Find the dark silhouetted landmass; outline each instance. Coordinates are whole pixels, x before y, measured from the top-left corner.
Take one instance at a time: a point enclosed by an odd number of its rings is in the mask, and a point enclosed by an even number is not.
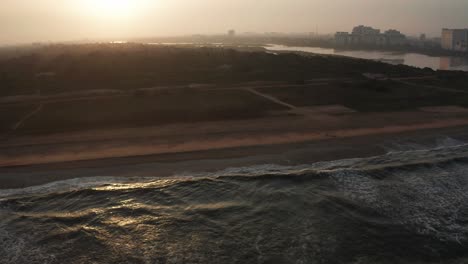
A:
[[[0,174],[11,175],[12,171],[25,166],[70,163],[80,169],[84,161],[88,166],[99,167],[106,164],[149,162],[154,158],[168,162],[179,153],[193,153],[194,157],[204,156],[202,151],[208,151],[217,158],[225,157],[225,153],[237,157],[244,155],[247,149],[259,147],[259,153],[267,154],[261,146],[280,146],[320,141],[323,151],[327,141],[346,142],[346,148],[353,146],[354,138],[374,135],[385,138],[396,135],[468,126],[468,102],[467,73],[436,71],[343,57],[281,52],[273,54],[258,46],[198,47],[191,45],[168,46],[133,44],[86,44],[82,45],[49,45],[2,50],[0,64]],[[343,153],[353,153],[337,145],[326,150],[331,153],[327,159],[348,157]],[[4,183],[10,186],[24,186],[23,177],[11,181],[8,175]],[[298,159],[302,162],[318,160],[320,154],[315,154]],[[364,155],[375,153],[376,145],[359,151]],[[48,182],[50,177],[31,182]],[[158,174],[153,168],[146,173]]]

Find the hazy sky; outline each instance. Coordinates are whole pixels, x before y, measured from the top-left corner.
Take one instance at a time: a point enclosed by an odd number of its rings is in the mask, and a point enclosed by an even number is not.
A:
[[[363,24],[370,25],[383,29],[396,28],[407,34],[426,33],[433,36],[438,35],[442,27],[468,28],[468,0],[0,0],[0,43],[12,43],[38,41],[74,40],[89,38],[117,38],[205,33],[221,33],[233,28],[240,32],[264,32],[268,31],[287,32],[313,32],[318,25],[319,33],[330,33],[336,31],[350,31],[353,25]]]

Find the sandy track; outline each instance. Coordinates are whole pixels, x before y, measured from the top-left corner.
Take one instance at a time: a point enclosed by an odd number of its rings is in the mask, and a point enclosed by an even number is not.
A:
[[[307,132],[309,131],[261,131],[249,133],[229,133],[227,129],[224,133],[204,136],[196,135],[192,137],[187,136],[177,140],[169,140],[159,137],[147,137],[130,139],[122,138],[113,141],[95,142],[79,141],[72,143],[53,143],[35,147],[27,146],[2,147],[0,157],[0,167],[13,166],[19,166],[76,161],[151,155],[200,151],[267,145],[275,145],[313,141],[318,141],[326,139],[359,137],[361,136],[387,134],[462,126],[468,126],[468,118],[455,118],[451,119],[445,119],[424,123],[400,125],[391,125],[375,128],[348,128]]]

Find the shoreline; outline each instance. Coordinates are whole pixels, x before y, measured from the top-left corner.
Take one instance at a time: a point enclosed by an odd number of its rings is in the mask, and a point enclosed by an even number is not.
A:
[[[432,65],[422,66],[417,64],[394,62],[390,62],[393,60],[397,61],[401,58],[390,59],[386,60],[384,56],[381,58],[369,58],[344,54],[343,53],[359,52],[371,54],[376,53],[386,54],[394,56],[398,55],[401,56],[425,56],[431,59],[441,59],[445,58],[450,59],[455,59],[468,60],[468,53],[428,53],[413,50],[385,49],[360,48],[346,47],[307,46],[299,46],[280,44],[271,44],[269,45],[265,45],[265,50],[268,52],[281,53],[285,54],[292,53],[300,55],[308,56],[312,55],[317,56],[324,56],[341,57],[362,60],[366,60],[385,63],[392,65],[402,65],[417,68],[423,70],[429,69],[433,72],[444,72],[467,73],[468,71],[465,64],[456,66],[460,68],[451,67],[444,69],[436,65]],[[315,49],[333,50],[333,52],[325,52],[307,51],[303,49]],[[267,47],[274,47],[274,49],[270,49]],[[279,48],[281,45],[284,49]]]
[[[303,47],[316,48],[333,49],[341,51],[370,51],[370,52],[374,51],[383,52],[392,52],[408,54],[418,54],[425,55],[431,57],[457,57],[468,58],[468,53],[464,52],[452,51],[439,49],[433,50],[423,49],[411,47],[411,48],[406,47],[404,48],[383,48],[368,46],[369,47],[363,46],[338,46],[333,44],[327,45],[321,45],[310,45],[300,46]],[[282,42],[278,42],[278,44],[273,44],[274,45],[281,45],[289,47],[301,47],[293,44],[279,44]],[[264,47],[266,47],[272,44],[264,44]]]
[[[0,189],[15,189],[41,185],[53,182],[78,178],[99,177],[166,177],[184,174],[210,172],[215,172],[234,167],[245,167],[268,164],[283,165],[304,165],[319,162],[338,160],[352,158],[362,158],[381,155],[388,153],[388,148],[395,144],[408,142],[420,144],[424,146],[435,146],[438,140],[448,137],[463,141],[468,140],[468,125],[462,126],[426,129],[382,134],[376,134],[296,142],[250,146],[172,153],[106,158],[90,160],[74,161],[0,168]]]

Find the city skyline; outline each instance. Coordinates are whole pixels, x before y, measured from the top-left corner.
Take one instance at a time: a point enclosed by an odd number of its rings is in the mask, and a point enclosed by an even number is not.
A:
[[[431,37],[439,37],[443,28],[468,28],[468,1],[458,0],[418,0],[408,1],[360,0],[352,1],[336,0],[332,1],[318,0],[312,1],[300,0],[286,1],[282,0],[258,1],[254,2],[243,0],[238,1],[188,0],[161,1],[139,0],[130,1],[122,0],[79,1],[73,0],[46,0],[34,2],[23,0],[4,0],[3,7],[0,11],[0,44],[57,41],[106,38],[124,38],[200,34],[212,34],[225,32],[229,29],[234,29],[238,32],[318,32],[322,34],[332,34],[337,31],[350,31],[352,25],[367,25],[384,29],[397,29],[406,34],[415,36],[424,33]]]

